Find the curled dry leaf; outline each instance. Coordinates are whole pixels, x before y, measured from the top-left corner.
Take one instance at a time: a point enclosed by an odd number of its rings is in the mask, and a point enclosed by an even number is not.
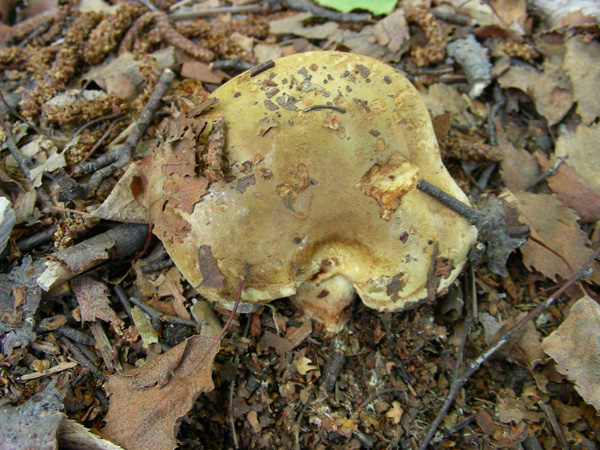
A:
[[[568,316],[558,328],[542,342],[542,349],[556,361],[558,372],[564,374],[575,384],[575,388],[586,402],[594,407],[600,412],[600,366],[600,342],[598,330],[600,330],[600,306],[590,297],[584,296],[574,304]]]

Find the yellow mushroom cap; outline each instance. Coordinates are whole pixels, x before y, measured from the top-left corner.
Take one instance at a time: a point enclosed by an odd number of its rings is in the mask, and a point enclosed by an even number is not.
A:
[[[173,210],[184,229],[176,237],[161,236],[169,254],[191,284],[208,299],[229,305],[245,264],[250,264],[242,295],[243,302],[262,303],[295,294],[303,283],[320,283],[337,276],[351,284],[367,307],[389,311],[401,310],[446,288],[460,272],[478,232],[463,218],[417,189],[417,182],[423,178],[463,202],[470,203],[443,166],[428,111],[412,84],[392,67],[368,57],[338,52],[307,52],[276,60],[273,66],[259,73],[248,71],[227,82],[212,94],[219,102],[200,116],[209,123],[224,119],[224,177],[212,182],[203,196],[182,196]],[[152,222],[159,227],[164,206],[163,188],[170,178],[164,170],[152,180],[149,195]],[[187,147],[177,150],[177,142],[167,142],[171,151],[200,151]],[[327,293],[323,293],[314,300],[327,304]],[[202,157],[192,155],[188,161],[202,161]]]

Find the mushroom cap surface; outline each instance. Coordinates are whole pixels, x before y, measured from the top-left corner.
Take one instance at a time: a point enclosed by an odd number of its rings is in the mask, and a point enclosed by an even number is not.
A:
[[[212,94],[219,102],[200,116],[209,123],[224,118],[224,178],[212,182],[203,195],[182,200],[174,211],[184,228],[175,238],[161,237],[170,256],[193,287],[208,299],[227,305],[235,299],[235,290],[245,265],[249,265],[242,293],[243,302],[264,303],[294,294],[303,282],[317,283],[339,275],[351,282],[365,305],[379,310],[398,311],[446,288],[462,270],[478,232],[467,220],[417,189],[417,182],[423,178],[463,202],[470,203],[443,166],[428,111],[413,85],[392,67],[365,56],[335,52],[308,52],[277,59],[272,67],[257,74],[247,71],[229,81]],[[163,188],[169,177],[165,175],[149,187],[150,218],[155,225],[161,221],[160,210],[164,209]],[[203,160],[192,156],[189,161]]]

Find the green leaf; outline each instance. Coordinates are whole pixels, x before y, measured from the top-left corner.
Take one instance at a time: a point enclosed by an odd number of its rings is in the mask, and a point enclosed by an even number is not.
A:
[[[331,8],[343,12],[349,12],[355,9],[362,9],[370,12],[375,15],[390,14],[394,9],[398,0],[321,0],[315,0],[315,2],[322,6]]]

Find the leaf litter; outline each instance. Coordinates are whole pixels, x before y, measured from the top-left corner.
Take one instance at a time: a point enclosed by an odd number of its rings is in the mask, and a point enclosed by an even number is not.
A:
[[[55,6],[46,3],[41,14],[17,8],[11,23],[3,14],[0,87],[5,101],[0,107],[0,194],[9,202],[17,220],[1,225],[11,235],[2,254],[1,304],[3,416],[0,435],[5,440],[23,426],[43,430],[51,449],[78,432],[85,448],[203,448],[232,446],[238,448],[418,448],[426,432],[420,424],[431,423],[463,360],[477,358],[488,343],[538,305],[581,268],[600,242],[598,126],[598,12],[591,7],[554,9],[549,2],[473,2],[373,4],[371,13],[327,10],[310,2],[213,1],[200,4],[161,4],[155,13],[136,3]],[[457,283],[468,307],[453,322],[440,315],[434,303],[400,314],[378,314],[358,304],[346,329],[333,338],[301,316],[283,299],[274,308],[242,305],[223,340],[214,341],[230,311],[210,307],[181,277],[176,266],[139,263],[161,246],[148,236],[150,217],[192,197],[200,201],[221,174],[223,139],[221,124],[203,124],[201,110],[191,112],[189,98],[204,99],[221,83],[256,63],[297,52],[320,49],[349,51],[379,58],[406,74],[422,94],[433,117],[446,166],[463,189],[473,195],[513,196],[519,201],[508,214],[529,226],[530,236],[524,246],[507,245],[517,228],[505,227],[499,254],[482,257],[506,272],[479,265]],[[525,446],[534,441],[544,449],[591,444],[598,436],[595,352],[600,279],[596,261],[594,270],[527,326],[506,351],[487,361],[461,390],[430,447]],[[59,168],[80,184],[103,171],[96,158],[113,158],[132,131],[164,68],[183,67],[149,128],[133,145],[144,164],[163,168],[160,179],[146,180],[146,172],[129,172],[127,185],[140,201],[135,203],[116,183],[126,171],[109,172],[84,197],[66,200],[58,195],[69,187],[44,174]],[[223,276],[208,246],[198,260],[208,283],[218,285]],[[173,214],[172,220],[154,234],[175,239],[185,234],[186,218]],[[164,184],[166,202],[141,208],[147,189]],[[452,48],[467,41],[479,58],[467,58]],[[271,120],[256,131],[263,136],[282,124]],[[101,430],[114,443],[98,442],[89,429]],[[465,317],[475,322],[461,348]],[[47,414],[31,416],[35,402],[48,406]],[[252,175],[238,188],[243,191],[259,178]],[[23,448],[39,445],[19,436]],[[86,219],[91,212],[102,221]],[[173,139],[181,148],[168,148]]]

